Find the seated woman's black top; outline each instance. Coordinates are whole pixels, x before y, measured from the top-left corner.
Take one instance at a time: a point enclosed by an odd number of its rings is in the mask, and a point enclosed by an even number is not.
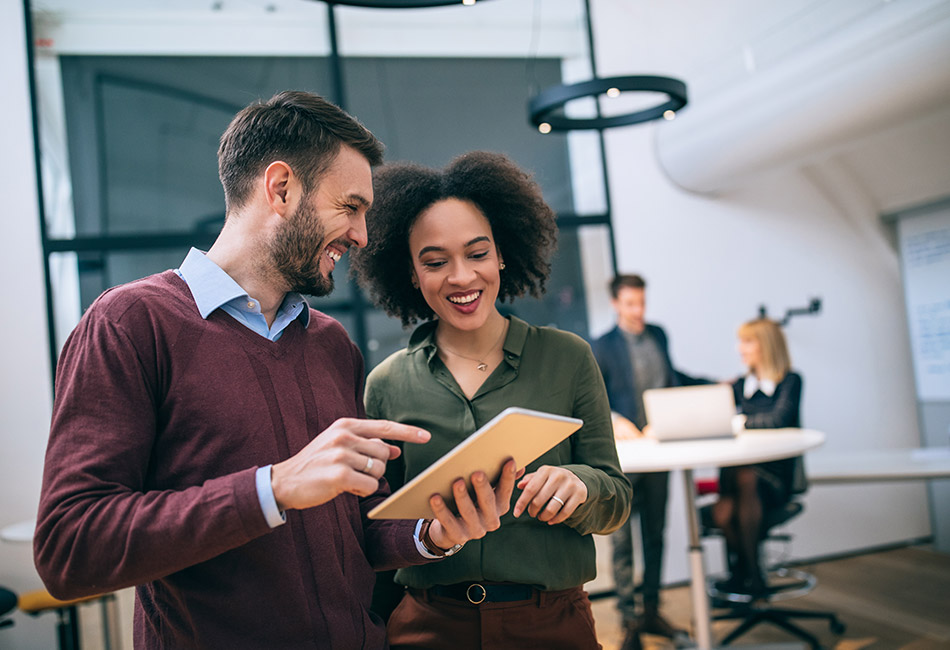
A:
[[[744,396],[745,377],[738,379],[733,385],[735,399],[739,412],[747,416],[745,427],[749,429],[760,429],[800,427],[800,409],[802,386],[801,375],[790,371],[776,386],[771,397],[758,390],[749,398]],[[768,507],[780,507],[785,505],[792,496],[795,485],[796,465],[801,461],[799,457],[761,463],[753,465],[759,475],[763,504]],[[728,468],[724,468],[720,475],[720,494],[730,494],[734,489],[734,482]]]

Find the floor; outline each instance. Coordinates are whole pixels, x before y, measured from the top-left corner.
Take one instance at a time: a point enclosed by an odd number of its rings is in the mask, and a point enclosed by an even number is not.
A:
[[[825,622],[807,622],[802,625],[818,637],[824,648],[835,650],[950,650],[950,554],[938,553],[926,547],[907,547],[799,567],[815,575],[818,581],[816,588],[806,596],[784,602],[784,606],[835,611],[848,629],[840,636],[833,635]],[[604,650],[617,650],[622,643],[623,635],[612,597],[593,601],[593,607],[599,638]],[[663,590],[663,613],[677,627],[688,629],[690,625],[690,608],[688,586]],[[95,605],[83,606],[83,649],[90,650],[104,648],[100,626],[100,614]],[[768,626],[760,626],[742,638],[736,647],[759,643],[784,643],[796,640],[781,630]],[[675,646],[661,637],[645,636],[644,650],[665,650]],[[131,648],[131,617],[122,617],[123,638],[112,649]],[[721,622],[713,626],[713,640],[721,639],[736,623]],[[131,589],[119,594],[121,612],[131,612],[132,596]]]
[[[835,636],[824,621],[806,621],[802,625],[819,639],[823,647],[836,650],[927,650],[950,649],[950,555],[934,552],[926,547],[910,547],[798,567],[815,575],[818,581],[816,588],[807,596],[783,602],[783,606],[836,612],[847,628],[843,635]],[[615,650],[620,647],[623,637],[613,599],[600,599],[593,603],[599,638],[604,650]],[[663,591],[663,613],[676,626],[686,628],[690,625],[689,593],[687,586]],[[796,640],[778,628],[762,625],[743,636],[735,644],[776,643]],[[645,636],[643,647],[647,650],[674,648],[673,644],[659,637]],[[713,639],[720,639],[735,626],[736,622],[720,622],[713,625]]]

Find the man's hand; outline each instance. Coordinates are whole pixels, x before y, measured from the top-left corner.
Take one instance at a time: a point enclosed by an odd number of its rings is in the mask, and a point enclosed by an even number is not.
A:
[[[511,497],[516,479],[520,473],[516,471],[515,460],[509,460],[503,468],[497,484],[493,489],[484,472],[476,472],[470,477],[476,496],[474,503],[466,488],[465,480],[457,479],[453,485],[455,504],[459,515],[455,516],[440,495],[433,495],[429,502],[435,517],[429,528],[429,537],[440,549],[449,549],[457,544],[463,544],[472,539],[482,538],[485,534],[500,527],[500,518],[509,510]]]
[[[631,420],[615,412],[611,412],[611,418],[614,435],[616,440],[630,440],[638,438],[644,435]]]
[[[565,468],[550,466],[541,466],[538,470],[525,476],[517,486],[524,491],[515,504],[513,513],[516,518],[526,511],[532,517],[552,525],[561,523],[573,514],[577,507],[586,501],[588,496],[587,486],[572,472]]]
[[[417,443],[427,442],[431,437],[429,433],[418,428],[390,421],[341,418],[331,425],[294,456],[272,467],[271,483],[277,504],[281,510],[310,508],[328,502],[345,491],[362,497],[372,494],[378,489],[379,480],[385,472],[387,462],[400,454],[399,448],[382,441],[387,440]]]

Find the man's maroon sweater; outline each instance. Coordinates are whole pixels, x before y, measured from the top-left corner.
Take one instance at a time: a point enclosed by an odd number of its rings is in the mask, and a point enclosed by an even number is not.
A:
[[[386,495],[386,487],[367,499],[346,494],[310,510],[287,512],[287,524],[271,530],[262,513],[255,486],[255,469],[290,457],[339,417],[362,417],[363,364],[361,355],[338,322],[312,309],[307,328],[298,318],[275,343],[256,334],[219,309],[202,319],[186,284],[172,270],[105,292],[87,311],[63,348],[57,371],[55,400],[34,547],[37,569],[53,596],[68,598],[137,586],[134,631],[136,648],[384,648],[385,628],[369,610],[375,571],[423,562],[411,538],[414,522],[372,521],[365,514]]]

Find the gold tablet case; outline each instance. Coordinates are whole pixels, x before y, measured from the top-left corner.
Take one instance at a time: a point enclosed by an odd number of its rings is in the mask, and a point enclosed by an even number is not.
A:
[[[583,420],[510,406],[369,512],[370,519],[407,519],[432,518],[433,514],[428,502],[432,495],[439,493],[451,507],[454,503],[451,486],[456,479],[463,477],[471,490],[470,474],[482,470],[494,485],[506,460],[513,457],[518,468],[523,468],[568,437],[583,425]]]

